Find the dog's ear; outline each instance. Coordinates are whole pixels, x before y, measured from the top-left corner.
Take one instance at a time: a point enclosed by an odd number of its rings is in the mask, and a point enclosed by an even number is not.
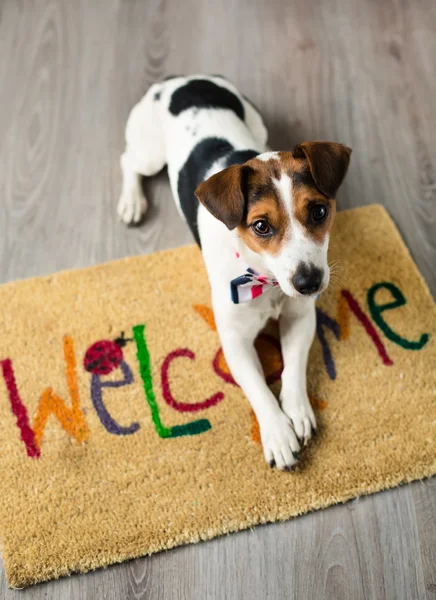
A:
[[[199,185],[195,192],[198,199],[209,211],[213,216],[221,221],[231,230],[240,225],[243,220],[246,211],[245,182],[246,170],[250,168],[239,165],[233,165],[217,173]]]
[[[339,143],[327,142],[305,142],[296,146],[293,152],[294,159],[306,159],[315,184],[322,193],[329,198],[334,198],[347,172],[350,160],[351,149],[344,145]]]

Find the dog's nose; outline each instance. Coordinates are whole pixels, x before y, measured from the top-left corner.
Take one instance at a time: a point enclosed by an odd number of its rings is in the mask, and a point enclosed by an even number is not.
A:
[[[309,265],[305,263],[300,263],[292,279],[292,283],[295,289],[300,293],[304,295],[308,295],[316,293],[321,287],[323,276],[323,271],[313,265]]]

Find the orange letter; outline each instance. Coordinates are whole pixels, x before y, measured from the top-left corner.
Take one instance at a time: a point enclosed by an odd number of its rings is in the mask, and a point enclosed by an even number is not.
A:
[[[40,448],[46,424],[49,416],[53,414],[65,430],[79,442],[86,441],[89,437],[90,433],[89,428],[82,411],[80,407],[77,382],[76,363],[73,340],[70,336],[66,335],[63,340],[64,344],[64,354],[66,366],[66,376],[68,387],[72,402],[72,406],[70,409],[64,402],[51,388],[47,388],[42,394],[34,421],[33,427],[36,447]]]

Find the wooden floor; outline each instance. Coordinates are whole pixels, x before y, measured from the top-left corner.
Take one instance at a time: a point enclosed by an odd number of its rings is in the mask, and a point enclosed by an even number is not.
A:
[[[430,287],[436,295],[436,3],[432,0],[216,0],[212,2],[189,0],[0,0],[0,282],[91,264],[190,242],[190,235],[175,211],[165,173],[146,184],[151,206],[147,222],[138,229],[127,229],[116,221],[115,209],[120,187],[119,155],[123,148],[123,130],[129,110],[151,83],[168,74],[206,72],[226,74],[261,110],[269,127],[271,147],[282,150],[306,139],[329,139],[346,143],[354,149],[351,169],[339,197],[341,208],[379,202],[389,209]],[[0,570],[0,599],[151,599],[302,600],[436,599],[436,479],[359,500],[280,524],[265,527],[36,587],[24,592],[10,591]]]

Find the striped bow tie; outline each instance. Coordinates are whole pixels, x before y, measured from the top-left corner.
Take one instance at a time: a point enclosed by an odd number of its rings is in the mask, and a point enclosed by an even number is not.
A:
[[[279,285],[277,281],[258,274],[252,268],[247,268],[244,274],[232,280],[230,284],[231,300],[236,304],[247,302],[267,292],[274,287]]]

